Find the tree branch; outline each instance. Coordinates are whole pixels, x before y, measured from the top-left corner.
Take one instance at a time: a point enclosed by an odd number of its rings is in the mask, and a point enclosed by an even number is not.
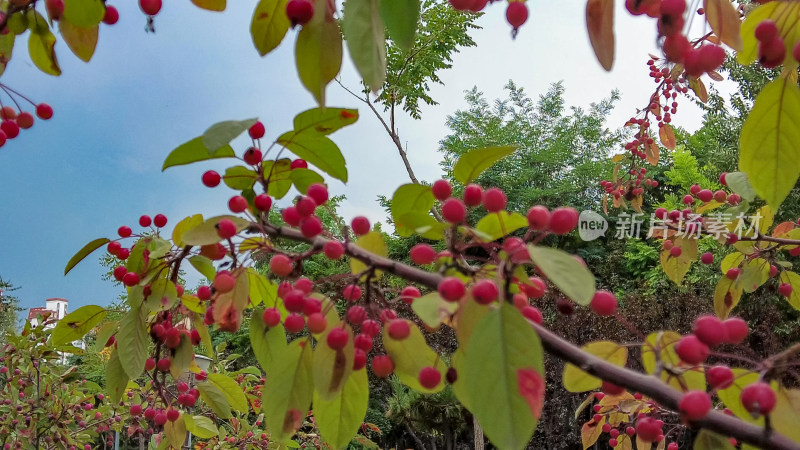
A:
[[[682,394],[655,377],[614,365],[584,351],[541,325],[532,323],[546,351],[557,358],[575,365],[585,372],[651,398],[664,407],[677,411]],[[690,422],[692,426],[707,429],[755,446],[779,450],[800,450],[800,444],[774,431],[748,423],[713,409],[704,419]],[[348,243],[345,248],[348,256],[355,258],[370,266],[435,290],[443,277],[439,274],[425,271],[372,253],[352,243]],[[280,227],[267,223],[261,225],[254,223],[248,228],[248,232],[257,232],[262,229],[271,235],[310,244],[320,251],[329,240],[323,237],[305,238],[299,230],[284,227]]]

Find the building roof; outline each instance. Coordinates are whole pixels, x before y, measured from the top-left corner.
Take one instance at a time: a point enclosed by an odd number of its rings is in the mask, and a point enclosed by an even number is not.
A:
[[[49,298],[45,300],[48,301],[61,301],[69,303],[68,302],[68,300],[64,298],[55,297],[53,298]]]
[[[48,315],[53,312],[47,309],[48,308],[41,307],[38,307],[34,308],[30,308],[29,311],[28,316],[28,320],[34,319],[39,315]]]

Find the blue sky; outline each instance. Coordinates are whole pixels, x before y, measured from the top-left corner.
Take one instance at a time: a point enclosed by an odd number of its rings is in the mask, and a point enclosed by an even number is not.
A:
[[[199,212],[207,216],[224,213],[231,190],[204,188],[199,177],[207,168],[225,168],[214,162],[159,171],[166,154],[178,145],[201,134],[211,124],[223,120],[259,117],[266,125],[268,139],[290,129],[294,114],[315,106],[312,97],[300,86],[293,63],[294,32],[270,55],[261,59],[250,42],[249,25],[255,2],[232,1],[224,13],[203,12],[187,2],[167,2],[156,20],[156,34],[144,33],[146,20],[134,1],[116,1],[121,17],[117,25],[101,27],[99,45],[91,63],[85,64],[72,55],[61,41],[56,45],[63,74],[57,78],[40,73],[25,55],[27,35],[23,35],[1,81],[38,102],[49,102],[56,112],[50,121],[40,122],[0,149],[0,276],[22,288],[16,293],[25,309],[43,305],[47,297],[69,298],[71,311],[86,304],[107,305],[120,291],[100,278],[103,271],[95,253],[64,278],[63,269],[70,256],[87,242],[98,237],[115,237],[119,225],[136,225],[140,214],[167,214],[167,231],[184,216]],[[617,62],[609,75],[595,62],[584,27],[584,1],[571,0],[560,2],[530,2],[531,16],[515,41],[511,41],[502,3],[495,4],[477,23],[485,28],[474,33],[478,46],[455,57],[454,69],[441,75],[445,84],[432,89],[441,106],[423,108],[423,121],[401,118],[399,129],[418,177],[431,181],[440,176],[438,143],[447,133],[445,118],[464,105],[463,92],[476,85],[491,99],[503,95],[502,87],[510,78],[534,96],[544,92],[552,82],[564,80],[567,103],[581,107],[604,98],[615,87],[624,93],[609,126],[620,126],[649,96],[653,86],[646,74],[646,52],[655,52],[655,26],[652,20],[629,17],[624,10],[617,11]],[[346,219],[363,213],[375,221],[384,219],[376,198],[377,194],[389,195],[408,179],[393,145],[379,123],[363,109],[359,123],[332,136],[347,157],[350,183],[331,182],[332,193],[349,197],[341,210]],[[328,90],[329,105],[359,107],[358,103],[334,83]],[[697,128],[698,112],[685,101],[676,122],[690,129]],[[346,59],[341,78],[346,85],[357,87],[357,77],[351,63]],[[235,149],[240,153],[247,147],[244,140]]]

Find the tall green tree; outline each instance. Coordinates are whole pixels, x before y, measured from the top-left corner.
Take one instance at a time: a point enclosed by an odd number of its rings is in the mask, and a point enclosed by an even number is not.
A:
[[[19,319],[18,314],[22,309],[19,305],[19,299],[10,293],[20,288],[14,286],[11,282],[3,280],[0,276],[0,344],[5,342],[5,337],[7,333],[15,330]]]

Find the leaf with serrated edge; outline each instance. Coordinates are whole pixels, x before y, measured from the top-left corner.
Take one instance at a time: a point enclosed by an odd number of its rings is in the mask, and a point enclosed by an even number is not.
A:
[[[210,154],[228,145],[233,140],[257,122],[257,119],[253,118],[238,121],[234,120],[219,122],[208,128],[201,137],[202,143],[206,148]]]

